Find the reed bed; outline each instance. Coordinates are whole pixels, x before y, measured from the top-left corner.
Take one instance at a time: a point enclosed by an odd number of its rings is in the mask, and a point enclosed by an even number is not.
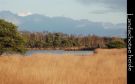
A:
[[[85,56],[67,55],[69,54],[63,55],[41,54],[35,54],[31,56],[11,55],[5,56],[1,56],[0,59],[0,84],[126,84],[127,76],[126,71],[127,73],[127,64],[126,66],[127,60],[126,49],[97,49],[94,54],[88,55],[89,56]]]

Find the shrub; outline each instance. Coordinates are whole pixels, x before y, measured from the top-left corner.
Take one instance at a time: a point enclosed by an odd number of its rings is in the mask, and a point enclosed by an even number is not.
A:
[[[124,41],[120,40],[114,40],[110,42],[107,44],[108,49],[109,48],[125,48],[126,47],[126,43],[125,45]]]

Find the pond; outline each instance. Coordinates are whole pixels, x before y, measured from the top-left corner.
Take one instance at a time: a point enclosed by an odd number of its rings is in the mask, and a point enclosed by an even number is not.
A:
[[[27,56],[29,56],[33,54],[40,54],[38,53],[45,54],[67,54],[80,55],[88,55],[93,53],[94,52],[89,50],[85,51],[71,51],[57,50],[28,50],[26,53]]]

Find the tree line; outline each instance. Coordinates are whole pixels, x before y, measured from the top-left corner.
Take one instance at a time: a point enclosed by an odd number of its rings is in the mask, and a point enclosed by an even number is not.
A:
[[[80,48],[94,49],[97,48],[110,48],[117,47],[115,48],[120,47],[118,48],[126,47],[126,40],[125,38],[113,37],[102,37],[94,35],[85,35],[87,36],[81,35],[66,34],[59,32],[53,32],[55,33],[49,32],[35,32],[21,31],[21,35],[26,39],[26,47],[29,48],[51,48],[55,49],[56,48],[62,49],[75,47]]]

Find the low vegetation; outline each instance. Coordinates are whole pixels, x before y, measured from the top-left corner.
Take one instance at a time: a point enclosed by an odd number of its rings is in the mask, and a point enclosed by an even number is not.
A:
[[[126,49],[96,49],[95,54],[84,56],[64,55],[56,56],[58,55],[39,54],[35,54],[31,56],[24,57],[24,56],[17,55],[1,56],[0,59],[0,84],[126,84],[126,74],[127,70],[126,61]]]
[[[107,44],[108,49],[109,48],[125,48],[126,46],[124,42],[120,40],[114,40],[110,42]]]

